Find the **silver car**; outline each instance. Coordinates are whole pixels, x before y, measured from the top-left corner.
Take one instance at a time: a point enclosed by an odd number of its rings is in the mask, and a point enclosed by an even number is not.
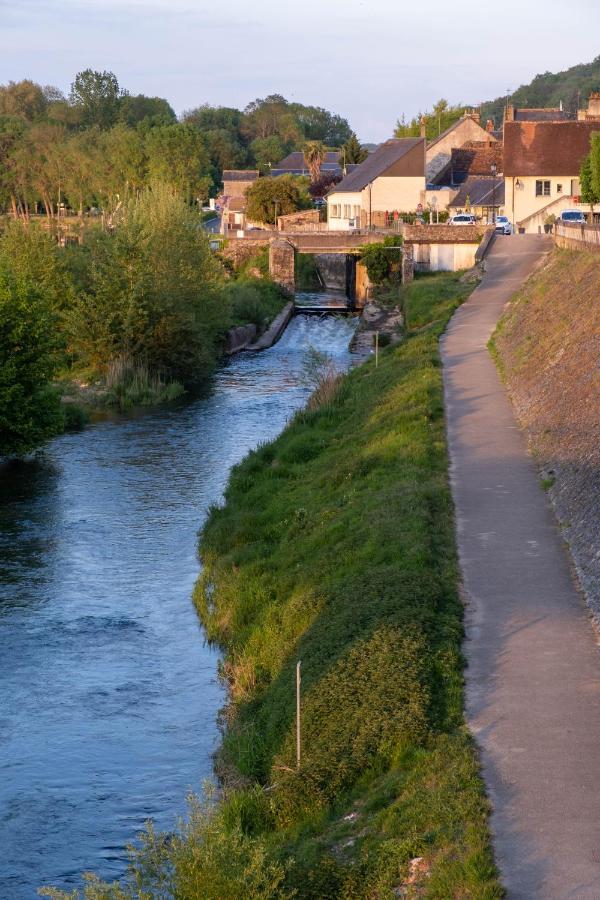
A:
[[[463,213],[461,214],[457,214],[451,217],[448,223],[450,225],[462,226],[463,225],[476,225],[476,219],[474,215],[470,214]]]

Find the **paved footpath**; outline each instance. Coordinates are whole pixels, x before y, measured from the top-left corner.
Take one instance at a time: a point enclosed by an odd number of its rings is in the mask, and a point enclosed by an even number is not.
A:
[[[582,898],[600,900],[600,652],[583,600],[572,579],[569,559],[547,498],[486,345],[506,302],[550,247],[549,238],[533,236],[498,237],[488,259],[485,279],[454,316],[442,343],[452,486],[456,510],[459,553],[467,601],[467,719],[481,750],[484,775],[493,809],[492,828],[497,862],[509,897],[524,900]]]

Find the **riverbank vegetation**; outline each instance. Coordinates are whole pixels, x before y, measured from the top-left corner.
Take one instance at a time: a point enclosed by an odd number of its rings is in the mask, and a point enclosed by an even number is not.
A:
[[[209,377],[221,353],[226,332],[233,325],[254,322],[261,331],[282,307],[286,298],[271,280],[226,271],[210,248],[208,238],[184,198],[168,185],[157,183],[124,202],[110,228],[97,227],[87,232],[85,241],[60,247],[48,232],[33,222],[11,221],[0,238],[0,270],[2,274],[0,386],[0,416],[3,424],[0,455],[25,452],[67,425],[83,421],[77,406],[115,405],[120,408],[168,401]],[[59,392],[69,402],[61,406]]]
[[[230,701],[223,715],[224,741],[216,764],[224,786],[219,803],[192,801],[189,818],[170,838],[147,831],[140,849],[132,852],[132,868],[122,896],[232,898],[391,898],[396,896],[501,898],[487,830],[487,808],[473,745],[464,725],[462,702],[462,618],[446,450],[438,340],[451,313],[472,288],[453,274],[430,277],[437,290],[425,290],[426,277],[403,289],[410,329],[403,343],[342,377],[327,373],[327,383],[277,440],[254,451],[233,470],[223,506],[213,509],[200,541],[204,569],[194,597],[209,638],[223,648],[222,676],[228,684]],[[295,667],[302,660],[301,762],[296,766]]]

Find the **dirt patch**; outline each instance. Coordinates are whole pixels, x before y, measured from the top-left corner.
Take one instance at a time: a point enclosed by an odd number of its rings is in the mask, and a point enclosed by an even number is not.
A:
[[[581,583],[596,621],[600,621],[600,267],[597,254],[556,250],[543,267],[532,276],[508,307],[493,338],[493,346],[519,420],[527,433],[531,451],[539,465],[542,484],[549,493],[565,537],[569,544]]]

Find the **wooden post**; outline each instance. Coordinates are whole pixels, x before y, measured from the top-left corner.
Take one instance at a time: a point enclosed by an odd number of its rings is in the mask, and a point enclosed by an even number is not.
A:
[[[378,355],[379,337],[379,333],[380,332],[376,331],[375,336],[375,366],[378,367]]]
[[[296,759],[297,769],[300,770],[301,756],[301,720],[300,716],[301,712],[300,701],[301,673],[301,662],[298,660],[296,668]]]

